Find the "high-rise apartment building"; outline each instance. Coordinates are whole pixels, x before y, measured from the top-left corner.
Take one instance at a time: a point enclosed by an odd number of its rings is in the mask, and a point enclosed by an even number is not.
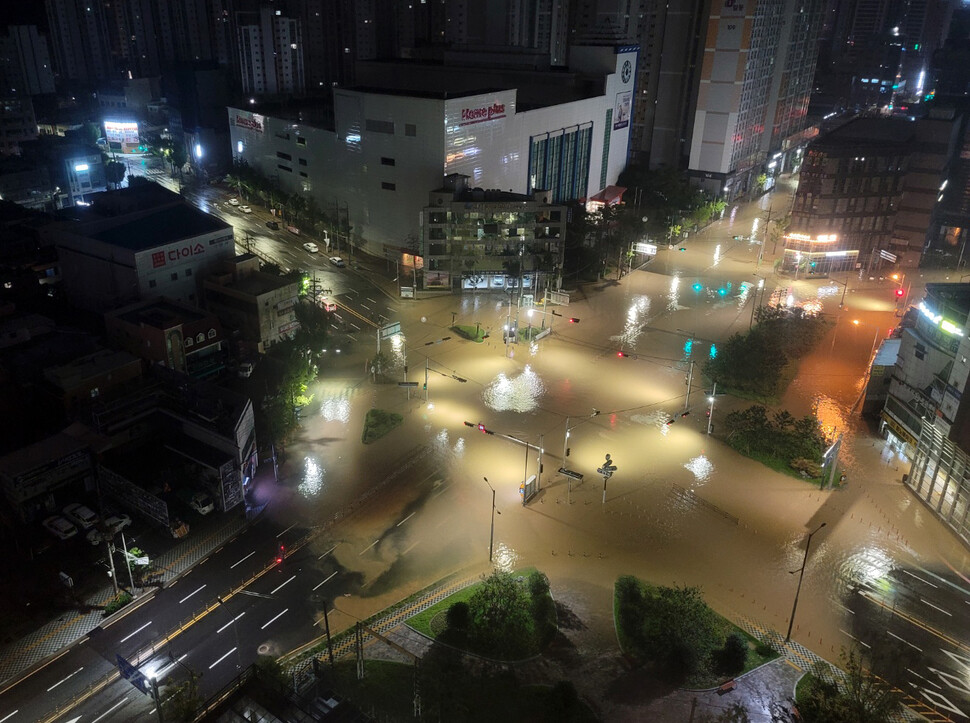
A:
[[[95,0],[46,0],[50,34],[56,72],[60,79],[94,85],[113,79],[116,75],[109,39],[108,15],[105,11],[105,3]]]
[[[53,71],[46,38],[38,33],[37,27],[32,25],[8,26],[6,36],[0,38],[0,95],[8,97],[48,94],[55,92]]]
[[[243,92],[263,96],[300,95],[305,92],[304,60],[300,18],[286,16],[280,8],[263,6],[256,12],[237,13],[239,64]]]

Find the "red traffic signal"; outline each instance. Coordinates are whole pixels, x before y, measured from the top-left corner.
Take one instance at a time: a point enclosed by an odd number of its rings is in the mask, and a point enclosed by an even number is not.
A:
[[[569,317],[569,323],[579,323],[580,321],[580,319],[575,317],[571,317],[570,319]]]
[[[896,296],[900,298],[904,295],[905,291],[901,288],[897,288],[895,292]]]
[[[487,431],[484,425],[485,424],[479,423],[477,429],[483,433],[485,433]]]
[[[618,351],[617,354],[618,357],[628,357],[628,354],[622,351]]]

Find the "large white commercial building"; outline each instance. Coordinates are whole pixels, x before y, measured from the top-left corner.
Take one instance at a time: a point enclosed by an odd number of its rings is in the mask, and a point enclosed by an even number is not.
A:
[[[354,242],[378,253],[391,249],[404,249],[420,237],[419,218],[430,192],[440,187],[448,174],[467,175],[471,187],[526,194],[546,189],[550,204],[589,198],[616,182],[627,161],[637,54],[637,46],[584,46],[572,48],[569,73],[532,73],[522,81],[530,90],[507,86],[507,74],[469,71],[461,78],[436,76],[406,68],[394,75],[395,89],[364,87],[334,89],[334,123],[311,122],[307,113],[261,114],[245,108],[228,108],[233,155],[276,180],[284,190],[311,196],[323,211],[348,216]],[[432,92],[413,90],[419,87],[434,88]]]
[[[52,223],[40,230],[48,243],[56,246],[66,293],[73,306],[92,311],[103,312],[143,299],[162,296],[194,305],[200,304],[203,278],[221,261],[231,259],[235,253],[232,227],[186,203],[182,197],[152,184],[143,187],[128,188],[94,195],[91,207],[78,212],[76,218]]]

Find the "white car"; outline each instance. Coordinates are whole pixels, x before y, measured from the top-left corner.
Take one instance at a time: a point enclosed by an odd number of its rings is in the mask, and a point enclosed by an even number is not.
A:
[[[240,204],[239,200],[236,198],[230,198],[228,201],[229,205],[234,206],[239,206]]]
[[[337,256],[329,256],[329,262],[333,265],[337,267],[345,267],[345,262],[341,257]]]
[[[114,514],[107,517],[103,522],[103,528],[107,530],[109,538],[112,537],[131,525],[131,518],[126,514]],[[89,543],[96,546],[104,540],[105,534],[102,530],[96,527],[87,532],[86,538]]]
[[[212,499],[206,493],[196,492],[189,498],[188,503],[191,508],[201,515],[207,515],[214,511],[214,504]]]
[[[302,245],[305,250],[310,253],[318,253],[319,249],[316,243],[311,242],[307,242]]]
[[[245,214],[250,214],[252,213],[252,209],[247,205],[239,205],[239,210]]]
[[[62,540],[66,540],[77,535],[77,528],[67,520],[60,516],[55,515],[45,519],[42,523],[43,527],[56,537]]]
[[[82,504],[78,503],[74,503],[67,506],[63,509],[64,516],[69,520],[86,531],[96,525],[99,520],[98,516],[89,508]]]

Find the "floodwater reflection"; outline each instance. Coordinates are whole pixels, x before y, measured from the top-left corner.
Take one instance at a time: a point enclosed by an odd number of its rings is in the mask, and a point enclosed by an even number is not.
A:
[[[486,388],[483,393],[483,401],[487,406],[496,411],[507,411],[526,412],[531,411],[538,406],[538,401],[545,391],[544,385],[538,375],[527,365],[519,375],[510,378],[501,372]]]
[[[324,485],[325,475],[325,471],[321,468],[316,460],[308,456],[304,461],[304,467],[298,487],[298,491],[305,497],[309,499],[318,496]]]
[[[683,465],[683,466],[694,475],[695,481],[700,483],[708,481],[714,470],[714,466],[706,456],[702,454],[693,458]]]

